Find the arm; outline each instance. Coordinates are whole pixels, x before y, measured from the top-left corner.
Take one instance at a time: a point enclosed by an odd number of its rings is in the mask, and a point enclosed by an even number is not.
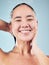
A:
[[[49,59],[49,56],[47,56],[48,57]]]
[[[5,22],[4,20],[0,20],[0,30],[1,30],[5,31],[10,32],[10,23]]]

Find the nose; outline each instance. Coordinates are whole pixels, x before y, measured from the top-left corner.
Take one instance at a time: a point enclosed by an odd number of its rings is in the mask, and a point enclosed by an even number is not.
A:
[[[24,24],[24,21],[21,25],[22,28],[28,28],[29,26],[29,25],[26,21]]]

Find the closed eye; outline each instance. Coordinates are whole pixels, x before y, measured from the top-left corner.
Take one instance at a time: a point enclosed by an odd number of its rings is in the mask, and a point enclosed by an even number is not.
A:
[[[33,19],[27,19],[27,21],[33,21]]]
[[[14,22],[21,22],[21,20],[17,20]]]

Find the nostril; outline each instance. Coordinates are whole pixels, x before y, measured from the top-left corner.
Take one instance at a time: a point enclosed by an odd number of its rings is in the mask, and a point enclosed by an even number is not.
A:
[[[28,28],[30,26],[28,25],[23,25],[20,27],[24,28]]]

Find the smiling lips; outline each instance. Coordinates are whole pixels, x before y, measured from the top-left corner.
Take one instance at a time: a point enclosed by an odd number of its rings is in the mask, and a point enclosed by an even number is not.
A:
[[[32,30],[30,29],[22,29],[18,31],[24,34],[26,34],[30,32]]]

